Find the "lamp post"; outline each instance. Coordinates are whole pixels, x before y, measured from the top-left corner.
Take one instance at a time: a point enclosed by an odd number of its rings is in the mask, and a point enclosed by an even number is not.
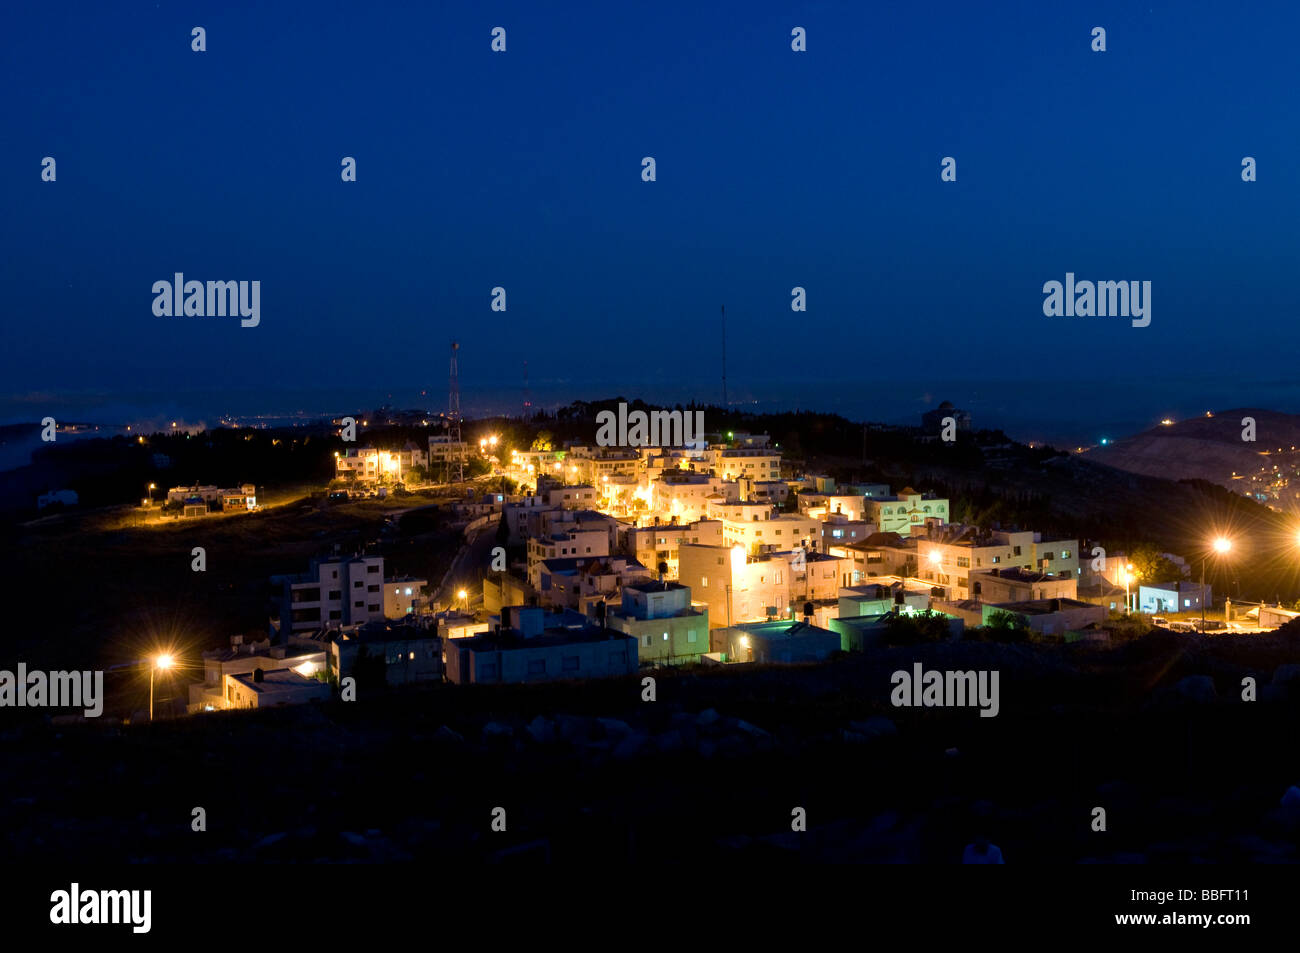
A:
[[[152,661],[150,668],[150,686],[149,719],[151,723],[153,721],[154,701],[154,673],[159,670],[167,670],[171,668],[173,664],[173,657],[167,654],[162,654]]]
[[[1123,571],[1126,595],[1125,606],[1125,615],[1129,614],[1131,610],[1131,606],[1130,583],[1132,578],[1134,568],[1131,564],[1127,564]]]
[[[1202,559],[1201,587],[1199,595],[1199,600],[1201,604],[1201,625],[1200,632],[1205,633],[1205,575],[1206,563],[1209,557],[1209,553],[1205,553]],[[1217,554],[1228,552],[1231,548],[1231,542],[1225,538],[1221,537],[1214,539],[1213,552]]]

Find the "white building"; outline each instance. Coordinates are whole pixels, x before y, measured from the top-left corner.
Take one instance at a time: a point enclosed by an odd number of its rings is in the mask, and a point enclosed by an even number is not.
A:
[[[351,556],[312,561],[310,571],[301,574],[272,576],[271,583],[279,589],[280,630],[288,633],[351,625],[387,618],[399,618],[422,609],[426,603],[420,589],[428,583],[424,580],[406,579],[385,581],[383,556]]]

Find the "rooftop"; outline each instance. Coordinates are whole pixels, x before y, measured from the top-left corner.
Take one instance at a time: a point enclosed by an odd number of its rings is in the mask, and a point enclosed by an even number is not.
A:
[[[798,620],[785,619],[765,622],[740,623],[730,627],[751,635],[760,636],[767,639],[792,639],[809,636],[824,635],[838,638],[838,634],[830,630]]]
[[[266,694],[293,690],[323,684],[316,679],[302,675],[290,668],[263,671],[263,679],[259,682],[252,673],[229,676],[251,690],[259,694]]]
[[[634,638],[619,631],[591,624],[580,627],[546,627],[540,635],[525,637],[515,630],[505,629],[495,632],[487,632],[456,640],[456,647],[473,651],[506,651],[555,647],[571,644],[623,641]]]
[[[1095,605],[1075,599],[1059,598],[994,604],[994,608],[1024,615],[1040,615],[1075,609],[1098,609]]]

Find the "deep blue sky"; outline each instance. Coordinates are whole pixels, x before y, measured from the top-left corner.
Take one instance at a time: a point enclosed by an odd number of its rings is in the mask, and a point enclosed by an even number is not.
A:
[[[1300,170],[1299,8],[1295,3],[669,3],[222,3],[8,3],[0,17],[0,208],[4,391],[423,385],[445,393],[447,341],[459,337],[464,381],[516,383],[525,357],[535,380],[673,380],[717,400],[718,304],[728,305],[730,377],[737,392],[764,379],[1062,378],[1042,399],[1068,416],[1083,398],[1076,382],[1203,371],[1218,376],[1285,375],[1295,352]],[[1070,270],[1083,278],[1152,280],[1153,324],[1142,330],[1122,319],[1044,318],[1041,284]],[[261,279],[262,326],[243,330],[236,319],[155,318],[150,285],[178,270],[195,279]],[[789,311],[791,286],[808,289],[808,314]],[[508,313],[488,310],[492,286],[508,288]],[[340,182],[341,156],[356,156],[359,182]],[[1259,182],[1240,181],[1242,156],[1258,158]],[[207,28],[208,52],[190,52],[190,27]],[[939,162],[955,155],[959,181],[940,183]],[[58,183],[40,182],[40,159],[57,158]],[[790,51],[790,29],[807,28],[809,52]],[[490,52],[490,29],[507,28],[508,52]],[[658,182],[640,181],[642,156],[658,159]],[[1106,27],[1108,52],[1090,51],[1090,30]]]

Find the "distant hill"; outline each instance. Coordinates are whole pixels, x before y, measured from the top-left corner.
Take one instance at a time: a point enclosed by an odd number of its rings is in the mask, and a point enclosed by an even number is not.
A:
[[[1274,453],[1280,450],[1288,454],[1300,446],[1300,416],[1253,408],[1240,408],[1217,412],[1211,417],[1202,416],[1175,421],[1091,450],[1086,456],[1089,460],[1133,473],[1176,480],[1201,479],[1241,492],[1245,489],[1241,481],[1232,479],[1233,474],[1250,474],[1258,471]],[[1242,441],[1244,417],[1253,417],[1256,427],[1256,442]]]

